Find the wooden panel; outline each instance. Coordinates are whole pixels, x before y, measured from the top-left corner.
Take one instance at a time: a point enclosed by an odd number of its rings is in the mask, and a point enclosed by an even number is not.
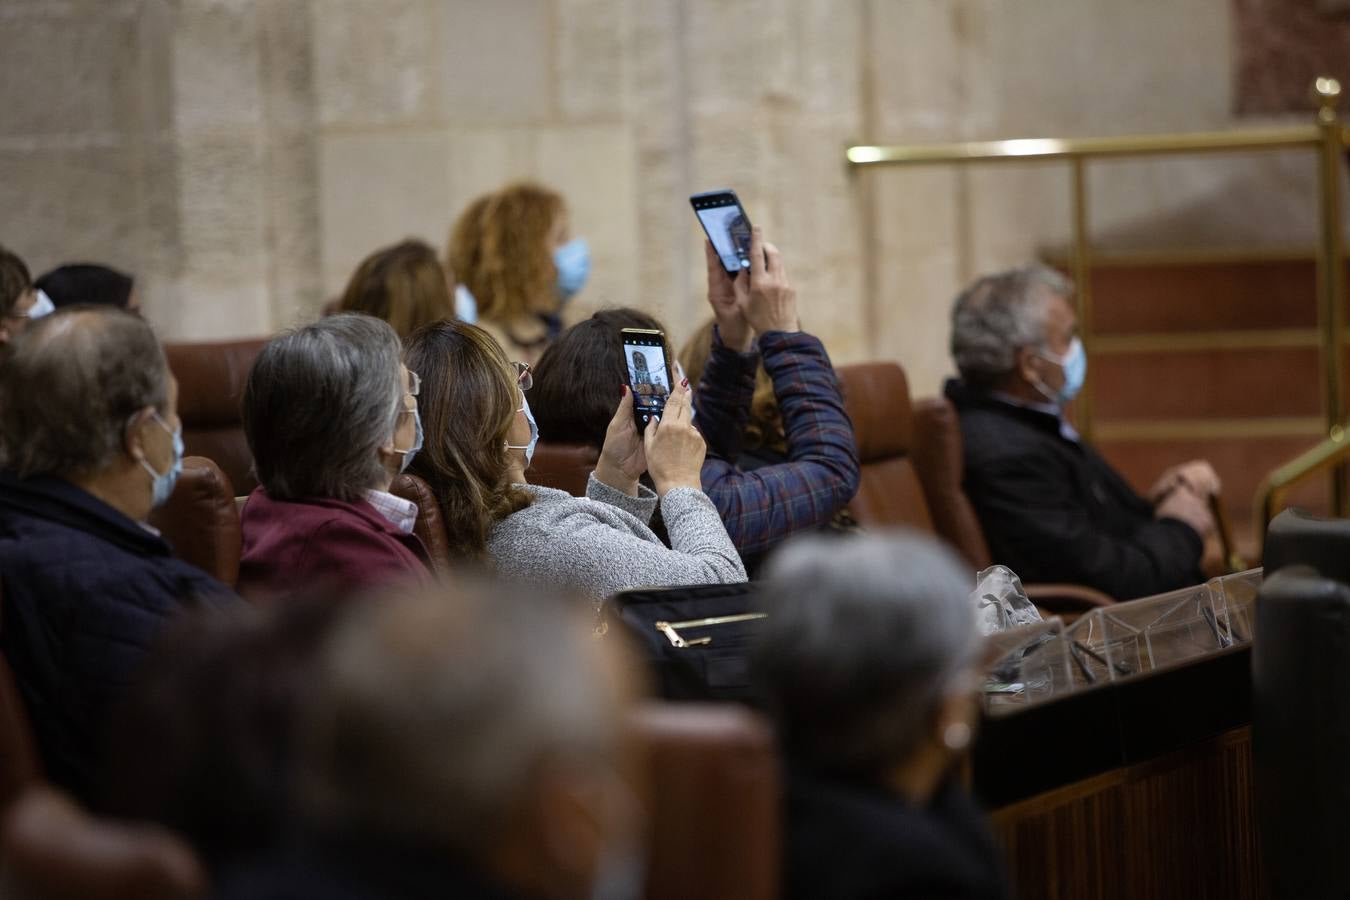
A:
[[[1170,353],[1095,354],[1090,360],[1096,421],[1189,419],[1193,418],[1290,417],[1315,417],[1321,415],[1322,378],[1316,348],[1217,350]]]
[[[995,833],[1003,845],[1017,896],[1053,900],[1191,900],[1197,898],[1259,900],[1268,896],[1258,847],[1249,728],[1242,728],[1210,741],[1159,758],[1092,778],[995,811],[991,817]]]
[[[1144,332],[1315,327],[1317,321],[1315,267],[1311,258],[1299,259],[1243,261],[1197,261],[1183,264],[1095,265],[1092,278],[1094,326],[1097,333],[1108,334]]]

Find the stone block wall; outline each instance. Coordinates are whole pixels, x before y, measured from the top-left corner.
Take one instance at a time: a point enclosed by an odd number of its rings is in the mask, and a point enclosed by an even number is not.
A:
[[[76,258],[106,261],[137,273],[148,314],[167,338],[188,339],[264,333],[312,317],[369,251],[411,235],[443,248],[450,224],[468,200],[513,178],[539,178],[567,194],[575,232],[591,239],[594,275],[573,315],[607,304],[636,304],[660,314],[678,340],[703,318],[701,237],[685,198],[696,191],[731,185],[783,251],[801,296],[804,321],[824,337],[838,361],[895,357],[909,368],[916,393],[933,392],[946,370],[946,306],[961,283],[981,270],[1014,263],[1068,239],[1070,216],[1067,170],[1044,165],[851,173],[842,160],[845,143],[1126,133],[1224,127],[1234,121],[1231,0],[734,0],[3,0],[0,9],[0,235],[38,270]],[[1264,158],[1111,164],[1093,173],[1094,233],[1108,247],[1311,242],[1311,168],[1294,159]]]

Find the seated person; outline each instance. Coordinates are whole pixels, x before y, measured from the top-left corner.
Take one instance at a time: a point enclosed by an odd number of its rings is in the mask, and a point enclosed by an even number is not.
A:
[[[255,900],[359,900],[455,898],[581,900],[592,897],[603,864],[635,829],[633,797],[621,774],[621,722],[630,700],[632,677],[612,642],[593,641],[588,618],[549,595],[516,596],[499,588],[491,591],[382,596],[356,607],[323,643],[310,697],[299,711],[296,796],[298,847],[275,849],[220,876],[215,897]],[[611,896],[637,896],[625,889]]]
[[[103,305],[112,306],[134,312],[140,310],[133,277],[110,267],[97,264],[66,264],[53,269],[39,277],[34,284],[36,288],[46,293],[56,308],[78,305]]]
[[[639,434],[634,419],[632,398],[625,386],[610,419],[599,462],[589,479],[586,498],[528,484],[526,474],[538,436],[525,394],[533,382],[529,367],[511,363],[486,330],[450,320],[421,329],[408,340],[406,361],[423,375],[422,400],[429,442],[411,469],[426,481],[437,498],[450,540],[461,557],[488,559],[500,575],[574,589],[597,603],[615,592],[638,587],[744,582],[745,571],[712,504],[701,490],[699,478],[704,442],[692,423],[688,383],[673,392],[662,419]],[[647,526],[659,504],[672,542],[667,548]],[[649,470],[655,490],[640,485],[639,478]]]
[[[423,325],[454,316],[454,307],[446,274],[431,247],[420,241],[410,239],[375,252],[363,260],[351,277],[335,311],[363,313],[385,320],[402,339]]]
[[[954,772],[978,722],[979,640],[966,566],[933,539],[911,532],[808,538],[787,547],[768,566],[772,610],[753,654],[752,670],[777,729],[785,763],[786,789],[782,885],[786,900],[879,900],[898,897],[998,900],[1009,896],[994,841]]]
[[[512,358],[534,365],[547,346],[562,332],[562,309],[585,285],[592,265],[587,240],[572,235],[568,208],[562,195],[540,184],[519,181],[475,200],[463,211],[450,232],[446,260],[460,286],[455,300],[459,317],[485,328]]]
[[[168,500],[182,464],[181,424],[176,413],[177,387],[155,335],[141,318],[109,307],[63,311],[35,322],[0,355],[0,586],[4,604],[0,649],[12,668],[32,721],[48,778],[87,803],[91,798],[106,710],[124,691],[149,645],[176,611],[199,602],[227,605],[238,601],[222,583],[171,555],[171,547],[145,522],[152,508]]]
[[[964,487],[978,517],[994,561],[1007,566],[1028,582],[1069,582],[1091,586],[1121,601],[1203,582],[1201,563],[1206,538],[1215,530],[1208,499],[1219,490],[1219,480],[1207,462],[1186,463],[1165,473],[1145,500],[1082,439],[1064,417],[1064,408],[1082,385],[1087,363],[1076,329],[1071,282],[1051,268],[1035,265],[981,278],[957,297],[952,314],[951,350],[961,378],[947,382],[945,393],[958,412],[964,447]]]
[[[243,593],[263,598],[322,582],[349,587],[400,578],[429,579],[426,550],[413,532],[418,510],[416,504],[388,493],[394,477],[407,467],[422,445],[422,429],[417,407],[418,377],[401,363],[398,337],[387,323],[370,316],[342,313],[279,336],[262,348],[249,374],[243,394],[243,426],[260,485],[250,496],[242,512],[243,552],[239,574]]]
[[[51,313],[55,308],[49,298],[34,287],[29,269],[20,257],[0,244],[0,347],[24,330],[28,323]]]

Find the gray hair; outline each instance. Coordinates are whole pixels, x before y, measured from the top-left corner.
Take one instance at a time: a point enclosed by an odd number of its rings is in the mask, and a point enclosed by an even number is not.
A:
[[[299,798],[304,815],[314,824],[433,842],[460,856],[472,856],[492,843],[522,804],[542,763],[613,765],[617,750],[622,692],[626,687],[605,645],[592,640],[593,623],[575,604],[549,594],[527,596],[502,587],[458,588],[382,595],[361,606],[334,633],[320,659],[315,692],[301,724]]]
[[[811,537],[788,545],[770,565],[766,626],[754,655],[754,670],[787,754],[822,770],[867,777],[905,760],[926,735],[927,721],[944,695],[953,691],[975,661],[980,641],[970,596],[974,577],[950,550],[931,537],[914,532],[878,532],[846,538]]]
[[[76,308],[57,312],[34,321],[0,356],[0,463],[22,477],[44,474],[70,477],[90,475],[107,469],[124,450],[126,430],[132,416],[150,406],[163,413],[167,400],[168,368],[162,348],[150,326],[140,317],[117,309]]]
[[[401,346],[395,331],[381,319],[359,314],[344,314],[329,317],[276,337],[261,350],[248,376],[243,395],[243,425],[259,481],[273,498],[323,497],[351,501],[386,477],[377,451],[392,437],[402,407]]]
[[[1045,331],[1048,302],[1055,296],[1070,297],[1074,289],[1073,282],[1056,270],[1040,263],[981,277],[955,299],[952,311],[951,352],[963,380],[975,386],[987,387],[997,383],[1015,369],[1017,350],[1024,347],[1044,347],[1047,337]]]

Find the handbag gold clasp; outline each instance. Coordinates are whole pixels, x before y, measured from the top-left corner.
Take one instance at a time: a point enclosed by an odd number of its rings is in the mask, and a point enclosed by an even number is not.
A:
[[[679,629],[704,628],[768,618],[766,613],[746,613],[741,614],[675,622],[657,621],[653,626],[667,637],[673,647],[683,649],[695,646],[705,646],[711,644],[712,636],[689,639],[680,634]]]

